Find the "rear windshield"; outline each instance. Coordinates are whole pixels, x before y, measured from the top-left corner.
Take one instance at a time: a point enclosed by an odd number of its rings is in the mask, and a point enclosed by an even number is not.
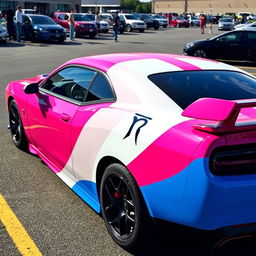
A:
[[[184,109],[197,99],[206,97],[223,99],[230,100],[245,99],[256,98],[256,79],[253,78],[243,73],[231,71],[213,71],[189,71],[173,72],[154,74],[147,77],[166,94],[183,109]]]

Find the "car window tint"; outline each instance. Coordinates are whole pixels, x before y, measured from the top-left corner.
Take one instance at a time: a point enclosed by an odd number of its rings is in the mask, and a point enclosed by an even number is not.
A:
[[[256,98],[256,79],[253,78],[242,73],[230,71],[213,71],[188,71],[164,73],[150,75],[148,78],[159,88],[183,109],[185,108],[197,99],[206,97],[223,99],[230,100],[245,99]]]
[[[221,42],[232,42],[239,41],[242,33],[231,33],[224,35],[220,37],[219,37]]]
[[[248,40],[252,41],[256,43],[256,33],[252,32],[248,32]]]
[[[94,71],[79,67],[69,67],[62,70],[51,77],[43,84],[42,88],[43,88],[52,92],[59,95],[81,102],[83,102],[87,93],[89,87],[94,78],[97,73]]]
[[[60,14],[59,16],[59,20],[65,20],[65,14]]]
[[[93,83],[90,89],[86,98],[86,101],[105,100],[114,98],[112,90],[108,82],[105,77],[101,74],[98,74],[93,82]]]

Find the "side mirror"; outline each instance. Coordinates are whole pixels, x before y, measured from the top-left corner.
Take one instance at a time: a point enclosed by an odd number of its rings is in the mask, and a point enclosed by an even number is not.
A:
[[[26,85],[24,88],[24,92],[27,94],[35,94],[39,93],[39,86],[38,88],[39,83],[33,83]]]

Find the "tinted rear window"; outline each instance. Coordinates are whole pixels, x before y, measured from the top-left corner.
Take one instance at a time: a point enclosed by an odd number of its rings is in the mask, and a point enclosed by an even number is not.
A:
[[[253,78],[242,73],[230,71],[183,71],[179,72],[174,72],[154,74],[147,77],[158,87],[183,109],[184,109],[197,99],[206,97],[223,99],[230,100],[256,98],[256,79]]]

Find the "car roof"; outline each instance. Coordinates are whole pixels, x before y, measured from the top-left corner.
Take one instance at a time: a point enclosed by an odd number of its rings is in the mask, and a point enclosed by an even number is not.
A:
[[[158,60],[170,67],[171,71],[173,67],[178,68],[181,70],[196,70],[209,69],[210,66],[213,69],[225,69],[230,70],[235,69],[228,65],[216,61],[203,59],[194,57],[190,57],[186,56],[169,54],[155,53],[120,53],[118,54],[112,54],[98,55],[92,56],[73,59],[63,64],[63,66],[70,65],[83,65],[93,67],[106,72],[112,67],[118,64],[131,61],[136,61],[145,60],[150,67],[150,62]],[[136,71],[139,72],[139,70]]]

